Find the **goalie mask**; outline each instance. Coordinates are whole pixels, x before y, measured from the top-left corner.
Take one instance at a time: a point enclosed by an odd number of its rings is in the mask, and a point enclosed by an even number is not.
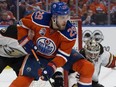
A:
[[[52,21],[52,28],[58,30],[64,30],[66,25],[67,21],[70,20],[70,10],[68,6],[67,7],[66,3],[62,2],[54,2],[56,3],[52,3],[51,7]]]
[[[93,61],[98,59],[100,52],[100,45],[94,40],[88,40],[84,47],[85,51],[85,55],[88,60]]]

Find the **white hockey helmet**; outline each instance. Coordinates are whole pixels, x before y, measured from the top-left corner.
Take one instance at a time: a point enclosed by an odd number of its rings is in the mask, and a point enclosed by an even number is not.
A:
[[[99,43],[98,43],[93,39],[91,39],[87,41],[84,47],[85,51],[85,56],[88,60],[93,61],[98,59],[100,52],[100,47]]]

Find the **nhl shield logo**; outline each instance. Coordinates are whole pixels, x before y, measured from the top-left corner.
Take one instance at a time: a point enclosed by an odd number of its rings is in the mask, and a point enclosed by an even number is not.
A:
[[[40,35],[43,36],[44,36],[46,32],[46,28],[41,28],[41,30],[39,32]]]

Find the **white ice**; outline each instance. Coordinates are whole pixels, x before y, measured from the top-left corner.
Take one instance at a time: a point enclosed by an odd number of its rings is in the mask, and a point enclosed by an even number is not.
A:
[[[102,67],[101,72],[99,78],[100,83],[104,85],[106,87],[116,87],[116,70],[114,70]],[[8,87],[11,82],[16,78],[15,72],[11,69],[5,69],[0,75],[0,87]]]

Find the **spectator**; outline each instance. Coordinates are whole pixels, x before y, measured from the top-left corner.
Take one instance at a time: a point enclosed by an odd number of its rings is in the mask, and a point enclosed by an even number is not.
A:
[[[71,12],[71,16],[76,16],[76,4],[74,0],[68,0],[68,2],[67,3],[70,8]]]
[[[91,18],[93,14],[92,10],[88,10],[87,13],[82,16],[82,24],[85,25],[95,25],[94,21],[92,24],[91,19]]]
[[[108,14],[104,13],[103,9],[99,8],[98,9],[97,7],[96,12],[95,14],[91,16],[91,22],[94,23],[96,24],[94,25],[105,25],[107,22],[107,15]]]
[[[13,14],[9,9],[8,11],[6,0],[1,0],[3,1],[0,1],[1,4],[2,2],[0,9],[1,9],[1,13],[2,12],[6,11],[9,17],[9,19],[13,19],[16,20],[16,19]]]
[[[88,9],[87,1],[86,0],[82,1],[84,0],[80,0],[78,6],[79,6],[78,9],[78,14],[80,17],[86,14]]]
[[[10,18],[9,17],[8,13],[5,11],[4,10],[1,14],[0,25],[13,25],[14,24],[14,20]]]
[[[111,1],[110,9],[111,13],[114,13],[116,10],[116,1],[111,0],[113,1]]]
[[[23,1],[20,1],[19,6],[19,19],[23,18],[25,14],[26,10],[26,6],[25,1],[21,0]]]
[[[31,13],[35,11],[40,10],[41,6],[42,8],[42,3],[37,1],[38,0],[29,0],[28,3],[24,3],[26,4],[26,10],[25,15],[31,14]]]
[[[114,10],[111,14],[111,24],[116,25],[116,8],[115,11]]]
[[[16,19],[17,17],[17,0],[6,0],[7,4],[8,11],[9,9],[13,14],[15,17]]]
[[[111,24],[116,25],[116,0],[111,0],[110,7],[110,14],[111,20]]]
[[[93,11],[95,14],[98,8],[99,10],[99,8],[103,10],[104,13],[107,13],[107,9],[105,5],[101,3],[100,4],[100,0],[93,0],[95,1],[91,3],[89,7],[89,9]]]

